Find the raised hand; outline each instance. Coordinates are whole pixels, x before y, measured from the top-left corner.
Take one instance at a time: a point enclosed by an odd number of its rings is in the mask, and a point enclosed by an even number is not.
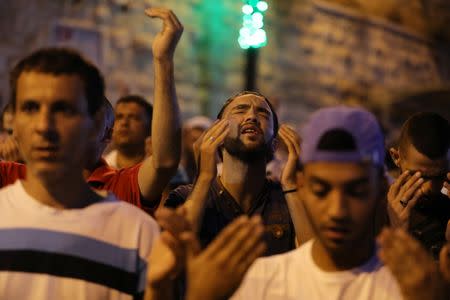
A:
[[[174,74],[175,65],[173,59],[175,49],[183,30],[182,26],[174,14],[170,10],[162,8],[151,8],[144,11],[149,17],[161,19],[163,24],[162,30],[156,35],[152,43],[153,57],[154,80],[153,99],[153,115],[151,129],[151,155],[146,157],[139,169],[138,179],[139,189],[146,206],[153,207],[157,205],[165,188],[175,173],[179,164],[181,149],[181,125],[179,109],[176,92]]]
[[[294,226],[296,234],[296,238],[299,245],[304,243],[314,237],[314,231],[311,225],[302,200],[299,196],[299,194],[296,190],[300,188],[298,178],[298,166],[301,148],[300,149],[301,139],[295,130],[284,124],[280,126],[278,134],[279,136],[286,145],[288,149],[288,159],[281,175],[281,179],[280,179],[283,191],[288,192],[284,194]]]
[[[229,121],[224,119],[214,123],[212,127],[205,131],[203,135],[197,140],[194,148],[194,152],[198,151],[199,176],[205,176],[212,179],[216,177],[217,173],[217,152],[219,148],[223,143],[229,132]]]
[[[190,233],[183,236],[187,249],[187,295],[186,299],[190,300],[197,299],[209,300],[222,299],[226,299],[232,295],[240,284],[246,272],[256,258],[262,255],[266,248],[266,246],[262,240],[264,229],[260,217],[254,217],[249,220],[247,216],[243,216],[236,219],[225,228],[205,250],[201,251],[199,243],[194,234]]]
[[[421,177],[421,173],[419,172],[412,174],[408,171],[404,171],[401,175],[390,187],[387,197],[388,201],[388,212],[392,227],[408,230],[409,226],[410,216],[412,208],[415,206],[421,195],[421,190],[420,188],[424,181]]]
[[[300,147],[301,139],[297,132],[289,126],[285,124],[281,124],[278,134],[282,141],[286,144],[288,151],[288,159],[282,172],[280,180],[284,190],[288,190],[297,188],[297,176],[298,164],[300,156]]]
[[[176,46],[181,36],[183,31],[183,27],[175,14],[171,10],[163,8],[155,8],[147,8],[145,12],[149,17],[154,18],[160,18],[163,22],[163,26],[162,31],[157,34],[153,41],[152,48],[154,58],[158,60],[167,59],[172,59],[175,51]]]
[[[420,244],[420,243],[410,236],[403,229],[384,229],[378,238],[380,247],[378,255],[391,271],[394,276],[397,280],[405,300],[433,299],[438,300],[449,299],[448,291],[445,283],[437,265],[433,259]]]
[[[184,265],[184,254],[185,254],[183,246],[170,232],[164,231],[156,241],[151,251],[149,258],[148,257],[149,266],[147,274],[147,285],[155,289],[162,287],[168,282],[176,277],[176,276],[182,269]]]
[[[196,158],[198,169],[198,176],[193,189],[188,199],[184,205],[188,211],[188,219],[191,223],[195,233],[198,230],[204,209],[205,203],[208,196],[210,185],[217,175],[217,153],[218,149],[223,143],[229,131],[229,122],[226,120],[221,120],[215,122],[211,128],[204,132],[202,136],[198,139],[194,145],[194,155]]]
[[[176,210],[162,207],[163,208],[158,209],[155,215],[159,225],[165,230],[161,234],[159,239],[155,243],[148,259],[150,266],[147,273],[147,284],[154,288],[158,288],[176,277],[184,267],[185,259],[185,252],[184,245],[181,243],[180,238],[181,234],[191,230],[191,227],[186,217],[186,210],[182,207]]]

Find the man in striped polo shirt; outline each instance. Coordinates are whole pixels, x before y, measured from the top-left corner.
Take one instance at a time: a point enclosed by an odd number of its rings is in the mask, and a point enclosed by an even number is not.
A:
[[[15,116],[14,131],[27,167],[27,177],[0,191],[0,294],[3,299],[131,299],[142,298],[146,286],[147,260],[153,243],[159,232],[156,222],[141,210],[116,198],[113,194],[93,191],[83,177],[83,169],[91,154],[88,150],[98,136],[95,115],[100,108],[104,97],[104,81],[98,69],[73,50],[59,48],[47,48],[35,52],[18,63],[12,73],[12,98]],[[155,39],[153,45],[154,58],[159,60],[154,67],[166,69],[157,76],[166,75],[159,83],[171,85],[173,52],[183,28],[171,11],[154,8],[147,11],[148,16],[163,19],[164,29]],[[155,86],[156,94],[166,92],[164,87]]]

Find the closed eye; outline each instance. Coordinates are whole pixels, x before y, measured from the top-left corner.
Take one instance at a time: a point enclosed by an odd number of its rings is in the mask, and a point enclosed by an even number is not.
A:
[[[244,104],[240,104],[242,105],[238,105],[234,107],[232,111],[234,112],[232,113],[243,113],[247,111],[250,107],[251,106]]]
[[[350,183],[346,184],[344,188],[347,195],[354,198],[366,199],[369,196],[370,192],[370,188],[369,179],[367,178],[362,178],[360,179]]]
[[[311,192],[316,196],[320,198],[324,198],[330,192],[331,188],[331,186],[325,182],[317,178],[311,178],[309,185]]]
[[[265,118],[269,118],[270,116],[270,111],[264,108],[258,108],[258,113],[265,117]]]

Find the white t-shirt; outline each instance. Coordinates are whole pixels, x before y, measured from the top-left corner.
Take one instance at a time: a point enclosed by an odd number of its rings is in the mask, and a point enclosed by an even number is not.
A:
[[[116,169],[118,169],[117,159],[118,151],[119,150],[113,150],[104,156],[105,161],[108,163],[109,167],[110,166]]]
[[[42,204],[27,194],[19,180],[16,183],[0,190],[0,299],[7,299],[130,299],[143,293],[146,279],[147,259],[154,241],[159,235],[159,227],[153,219],[139,209],[125,202],[119,200],[111,193],[102,201],[81,209],[70,209],[60,210]]]
[[[326,272],[320,269],[314,262],[312,258],[312,239],[299,248],[284,254],[258,259],[248,271],[241,286],[233,296],[231,300],[246,299],[259,300],[263,299],[270,300],[355,300],[359,299],[386,300],[402,299],[398,284],[390,272],[378,259],[376,254],[362,266],[347,271],[333,272]]]

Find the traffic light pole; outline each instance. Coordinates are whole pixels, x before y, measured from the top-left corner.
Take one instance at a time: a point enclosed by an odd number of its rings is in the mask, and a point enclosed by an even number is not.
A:
[[[245,90],[254,91],[257,89],[256,83],[257,73],[257,64],[259,51],[258,48],[254,48],[250,47],[250,48],[246,49],[246,58],[245,79]]]

